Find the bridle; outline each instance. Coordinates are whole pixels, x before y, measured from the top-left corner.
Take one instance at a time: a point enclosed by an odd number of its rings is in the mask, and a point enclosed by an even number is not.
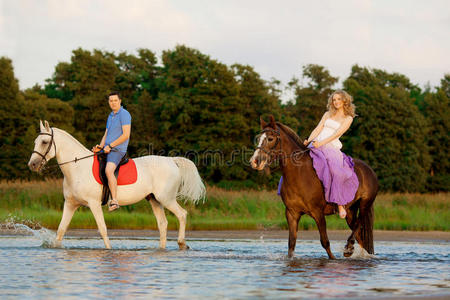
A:
[[[39,152],[34,150],[31,154],[35,153],[44,159],[41,162],[41,167],[45,164],[47,163],[46,155],[50,152],[52,144],[54,145],[55,151],[55,156],[56,154],[56,144],[54,140],[54,137],[53,128],[49,128],[51,129],[51,133],[44,132],[40,132],[38,136],[41,135],[49,135],[51,138],[49,145],[44,154],[42,154]],[[75,157],[75,159],[66,162],[60,163],[58,163],[57,166],[60,166],[68,163],[75,162],[75,163],[80,160],[91,157],[97,154],[98,153],[95,153],[90,155],[79,158]]]
[[[277,129],[270,128],[266,128],[261,131],[260,134],[265,134],[263,133],[269,132],[273,133],[276,137],[276,141],[274,146],[266,150],[261,146],[256,147],[256,151],[258,149],[268,155],[270,160],[266,163],[270,166],[273,162],[277,151],[279,152],[277,153],[282,153],[282,145],[281,134],[279,130]],[[309,151],[311,149],[307,148],[306,150],[298,150],[294,151],[290,154],[286,155],[281,155],[277,158],[282,159],[291,158],[296,156],[299,155],[303,156],[304,153]],[[279,149],[275,148],[279,145]],[[274,154],[275,151],[275,156]]]
[[[42,154],[39,152],[34,150],[31,154],[35,153],[42,157],[43,159],[41,162],[41,166],[42,166],[46,163],[47,163],[46,155],[50,152],[52,145],[52,143],[55,147],[55,155],[56,153],[56,145],[54,141],[53,128],[51,128],[51,134],[46,132],[40,132],[39,135],[49,135],[51,138],[51,140],[44,154]]]
[[[259,150],[258,149],[271,157],[272,157],[271,151],[272,152],[276,150],[274,150],[279,143],[280,147],[279,151],[281,152],[281,140],[280,135],[281,135],[279,130],[270,128],[266,128],[268,129],[264,129],[259,133],[261,134],[265,134],[263,133],[270,132],[275,133],[276,137],[276,141],[275,145],[271,148],[270,147],[269,151],[265,150],[264,148],[260,146],[256,147],[256,150]]]

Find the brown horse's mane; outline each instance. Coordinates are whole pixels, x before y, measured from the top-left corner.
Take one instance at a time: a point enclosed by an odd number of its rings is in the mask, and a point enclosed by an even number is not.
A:
[[[302,139],[296,134],[296,132],[287,126],[279,122],[276,122],[276,124],[284,133],[290,137],[293,142],[300,148],[302,149],[306,149],[306,147],[303,143]]]

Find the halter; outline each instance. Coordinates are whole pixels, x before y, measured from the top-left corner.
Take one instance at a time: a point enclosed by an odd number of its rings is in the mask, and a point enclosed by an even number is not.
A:
[[[41,135],[47,135],[51,136],[51,140],[45,153],[46,154],[42,154],[39,152],[34,150],[32,153],[36,153],[37,154],[43,158],[43,161],[41,162],[41,166],[47,163],[46,155],[50,152],[52,144],[55,146],[55,155],[56,153],[56,145],[54,141],[53,128],[51,128],[51,135],[50,133],[42,132],[38,134]]]
[[[263,152],[270,156],[270,152],[280,143],[280,152],[281,150],[281,146],[280,131],[276,129],[268,128],[261,131],[261,134],[263,134],[267,132],[272,132],[276,134],[276,142],[274,146],[267,151],[260,146],[256,147],[256,149],[258,149]]]
[[[260,146],[256,147],[256,149],[258,149],[263,152],[267,154],[271,160],[268,163],[269,166],[273,161],[271,153],[275,151],[278,144],[279,144],[279,150],[277,150],[281,153],[282,152],[282,148],[280,135],[281,135],[280,131],[277,129],[267,128],[263,130],[262,129],[261,134],[268,132],[273,132],[276,136],[276,142],[274,146],[267,151]],[[279,158],[283,159],[287,158],[291,158],[296,155],[300,154],[302,155],[310,150],[308,147],[306,150],[298,151],[297,150],[288,155],[283,155]]]
[[[43,159],[41,162],[41,166],[42,166],[47,163],[46,155],[50,152],[52,144],[54,145],[55,149],[55,156],[56,154],[56,144],[54,140],[53,128],[51,128],[51,135],[50,133],[42,132],[38,134],[41,135],[47,135],[51,136],[51,140],[45,154],[41,154],[41,153],[37,151],[33,151],[32,153],[35,153],[42,157]],[[75,162],[75,163],[80,160],[94,156],[96,153],[90,155],[79,158],[75,157],[75,159],[66,162],[60,163],[58,163],[57,166],[60,166],[68,163]]]

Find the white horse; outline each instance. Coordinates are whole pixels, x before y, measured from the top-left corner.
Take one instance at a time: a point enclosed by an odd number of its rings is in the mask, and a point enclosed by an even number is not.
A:
[[[187,212],[177,202],[177,198],[188,199],[195,203],[203,199],[205,195],[205,188],[194,162],[182,157],[167,157],[150,155],[133,159],[137,169],[137,181],[133,184],[117,186],[117,198],[120,206],[135,204],[145,198],[150,202],[156,218],[160,235],[160,248],[166,248],[167,221],[164,211],[165,207],[175,214],[179,221],[179,227],[178,244],[180,249],[187,249],[188,247],[185,242],[185,229]],[[63,184],[64,206],[62,218],[57,231],[56,245],[60,246],[65,233],[76,209],[82,205],[90,208],[95,218],[100,233],[103,239],[106,248],[110,249],[111,247],[101,205],[102,186],[95,180],[92,173],[93,153],[65,131],[57,128],[51,128],[46,120],[44,124],[40,120],[40,132],[35,141],[35,146],[28,165],[32,171],[40,171],[47,161],[55,157],[64,176]],[[81,160],[79,159],[87,156],[91,156]]]

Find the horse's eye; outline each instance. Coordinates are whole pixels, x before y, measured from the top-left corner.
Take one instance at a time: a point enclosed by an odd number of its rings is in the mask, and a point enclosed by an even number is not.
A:
[[[49,143],[47,141],[43,141],[43,142],[41,143],[45,145]]]
[[[268,140],[270,142],[272,142],[274,139],[275,138],[269,137]]]

